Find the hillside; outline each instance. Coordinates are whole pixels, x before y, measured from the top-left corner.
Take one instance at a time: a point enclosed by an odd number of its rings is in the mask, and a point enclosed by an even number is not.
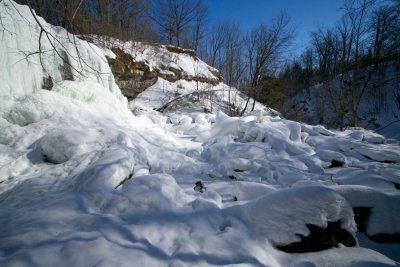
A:
[[[94,36],[84,36],[85,39],[99,46],[105,55],[110,65],[111,69],[122,92],[130,101],[130,109],[156,109],[161,111],[176,110],[196,110],[216,113],[220,110],[228,114],[237,115],[244,109],[247,96],[239,92],[236,88],[227,86],[223,81],[218,70],[208,65],[196,56],[194,51],[169,45],[151,44],[139,42],[123,42],[117,39]],[[257,102],[255,109],[265,114],[279,114]],[[246,114],[251,110],[249,106]]]
[[[372,75],[370,81],[364,90],[357,109],[357,126],[373,130],[389,138],[400,140],[400,90],[399,86],[400,82],[400,62],[397,60],[393,60],[379,64],[376,71],[370,71]],[[349,125],[349,121],[351,110],[351,104],[349,100],[351,97],[351,91],[346,85],[346,81],[343,75],[338,75],[336,78],[329,82],[320,83],[307,89],[301,90],[291,98],[286,99],[283,105],[282,112],[287,118],[303,121],[312,124],[322,124],[330,128],[342,128]],[[362,86],[357,93],[361,95]]]
[[[139,46],[136,54],[123,50],[101,48],[31,15],[28,7],[19,5],[10,0],[2,0],[0,4],[0,179],[0,266],[308,266],[398,266],[400,251],[400,147],[383,136],[362,128],[337,131],[287,120],[271,114],[267,107],[257,106],[257,111],[242,117],[230,117],[224,113],[241,107],[246,96],[223,84],[214,69],[202,63],[201,72],[192,76],[192,68],[177,60],[171,68],[182,74],[170,73],[151,61],[163,56],[167,47],[161,45],[161,55],[151,46]],[[123,51],[140,71],[153,73],[152,84],[129,103],[118,86],[108,63],[118,57],[118,51]],[[175,53],[193,62],[200,62],[188,53]],[[216,78],[215,82],[200,80],[195,77]]]

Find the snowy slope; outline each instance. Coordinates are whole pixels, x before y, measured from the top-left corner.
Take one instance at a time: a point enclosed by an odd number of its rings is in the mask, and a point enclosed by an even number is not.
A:
[[[228,86],[222,82],[216,85],[206,83],[181,80],[175,82],[171,82],[159,77],[156,83],[141,93],[133,100],[128,105],[133,109],[143,109],[148,110],[155,109],[172,112],[177,111],[188,111],[195,110],[208,112],[216,114],[219,110],[227,114],[238,115],[244,108],[247,100],[247,96],[238,91],[236,88]],[[254,112],[262,114],[278,115],[278,112],[268,108],[257,102],[256,103]],[[249,114],[251,110],[251,102],[244,113]]]
[[[362,97],[357,111],[358,119],[358,126],[374,130],[388,137],[400,140],[400,98],[398,97],[400,94],[400,64],[397,60],[382,63],[383,66],[379,66],[380,71],[373,74],[370,82]],[[287,118],[303,121],[312,124],[322,124],[330,128],[336,128],[343,127],[349,124],[351,106],[349,89],[341,89],[340,80],[343,78],[340,75],[328,84],[321,83],[313,86],[308,90],[302,90],[292,98],[285,101],[282,112]],[[343,104],[343,121],[338,120],[340,109]]]
[[[58,79],[48,91],[37,87],[43,76],[38,64],[31,65],[32,78],[13,87],[8,64],[18,62],[23,73],[28,63],[4,43],[18,43],[32,37],[30,51],[37,51],[37,29],[27,8],[7,0],[3,0],[0,4],[1,19],[14,33],[1,32],[0,45],[3,55],[7,55],[7,65],[2,61],[1,78],[8,82],[0,83],[2,99],[0,118],[0,266],[397,266],[394,260],[399,261],[399,244],[387,244],[384,249],[377,243],[364,242],[365,234],[356,232],[352,207],[371,207],[371,214],[366,226],[366,235],[399,233],[400,185],[400,150],[398,145],[387,142],[384,137],[362,129],[340,132],[330,131],[320,126],[310,126],[259,113],[241,118],[229,117],[222,113],[207,114],[195,109],[160,113],[151,109],[150,101],[160,101],[149,94],[148,110],[136,110],[134,116],[112,81],[109,69],[95,46],[85,52],[89,68],[101,67],[108,76],[108,84],[98,72],[89,78],[74,72],[74,81]],[[351,247],[340,246],[319,252],[296,254],[286,253],[276,248],[310,234],[308,223],[323,228],[335,221],[352,236],[358,238],[359,246]],[[56,73],[59,68],[59,58],[46,64]],[[200,190],[194,184],[199,181],[207,188]],[[333,161],[343,162],[343,166],[331,166]]]
[[[144,70],[128,70],[132,65],[141,64],[148,66],[149,70],[155,72],[157,76],[156,82],[138,95],[130,102],[131,109],[151,109],[172,110],[192,109],[203,110],[214,113],[220,110],[228,114],[237,115],[244,109],[247,100],[247,96],[240,92],[235,88],[224,84],[218,70],[208,65],[197,57],[192,50],[166,45],[148,44],[140,42],[124,42],[120,40],[112,38],[105,38],[97,36],[86,36],[84,37],[99,46],[107,58],[114,59],[118,58],[111,49],[121,49],[127,56],[125,60],[130,57],[132,62],[124,67],[126,72],[123,76],[130,75],[130,72],[140,72]],[[257,102],[254,109],[265,114],[272,114],[277,115],[278,113]],[[252,103],[247,106],[246,114],[251,111]],[[138,80],[147,80],[144,75]]]

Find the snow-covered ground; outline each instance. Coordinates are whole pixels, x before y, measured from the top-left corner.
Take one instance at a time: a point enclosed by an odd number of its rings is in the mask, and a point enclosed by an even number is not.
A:
[[[38,41],[40,32],[27,8],[6,0],[0,2],[1,25],[8,30],[0,32],[1,77],[0,92],[0,266],[304,266],[398,266],[400,251],[399,243],[382,244],[371,241],[362,233],[356,233],[352,207],[371,207],[371,214],[365,229],[367,235],[400,233],[400,146],[377,134],[360,128],[341,132],[330,131],[321,126],[310,126],[257,112],[244,117],[229,117],[222,112],[204,113],[197,109],[167,110],[163,113],[151,110],[153,104],[161,101],[151,91],[162,86],[150,88],[147,100],[142,96],[141,109],[130,110],[115,84],[104,57],[96,47],[80,41],[88,66],[102,69],[101,73],[86,74],[73,71],[73,81],[67,81],[54,73],[52,90],[39,89],[46,71],[56,73],[62,63],[56,56],[46,58],[47,69],[41,66],[38,53],[26,58],[24,52],[15,48],[17,44],[27,50]],[[301,240],[299,234],[306,236],[311,232],[306,225],[315,225],[322,228],[339,221],[339,225],[359,241],[356,247],[340,246],[319,252],[295,254],[283,252],[276,247]],[[190,87],[183,82],[173,90],[173,83],[167,84],[172,91]],[[77,50],[73,46],[65,48],[69,54]],[[53,34],[66,35],[61,28]]]
[[[128,104],[132,110],[141,109],[145,110],[160,109],[163,111],[183,111],[190,112],[195,110],[199,111],[215,113],[219,111],[223,111],[227,114],[231,113],[237,115],[244,109],[248,97],[239,92],[236,88],[228,86],[222,82],[216,85],[193,81],[179,80],[175,82],[171,82],[161,78],[158,78],[157,82],[152,86],[148,88]],[[268,108],[257,102],[255,104],[255,112],[260,114],[278,115],[278,112]],[[245,114],[249,114],[251,110],[252,100],[247,106]]]

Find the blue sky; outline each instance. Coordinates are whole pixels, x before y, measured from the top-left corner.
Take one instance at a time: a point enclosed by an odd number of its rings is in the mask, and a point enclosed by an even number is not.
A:
[[[212,23],[224,20],[231,20],[236,22],[241,25],[244,31],[248,30],[262,23],[268,24],[272,17],[283,10],[291,17],[293,26],[296,32],[296,37],[294,40],[294,54],[298,54],[306,47],[309,40],[309,32],[314,30],[319,26],[333,26],[343,13],[340,8],[343,4],[343,0],[203,0],[209,9],[209,18]]]

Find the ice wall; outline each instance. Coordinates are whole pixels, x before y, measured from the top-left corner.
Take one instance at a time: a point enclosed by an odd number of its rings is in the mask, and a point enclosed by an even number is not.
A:
[[[14,96],[23,95],[41,89],[51,90],[53,86],[63,80],[92,81],[99,83],[104,89],[110,92],[123,104],[127,102],[116,84],[106,59],[100,49],[94,45],[81,40],[69,33],[65,29],[48,24],[40,17],[34,16],[28,7],[17,4],[11,0],[2,0],[0,6],[0,96],[3,100]]]

